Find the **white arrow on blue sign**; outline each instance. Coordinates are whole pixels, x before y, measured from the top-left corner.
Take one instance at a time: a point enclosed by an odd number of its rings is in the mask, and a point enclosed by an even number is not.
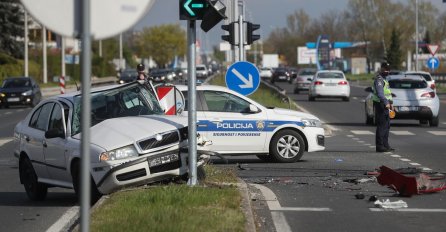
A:
[[[431,69],[436,69],[438,68],[440,63],[439,59],[435,57],[432,57],[428,59],[427,62],[427,66]]]
[[[254,64],[244,61],[240,61],[233,64],[229,67],[226,73],[225,79],[227,87],[232,90],[244,95],[249,95],[255,92],[258,88],[260,84],[260,76],[259,72],[257,68]]]

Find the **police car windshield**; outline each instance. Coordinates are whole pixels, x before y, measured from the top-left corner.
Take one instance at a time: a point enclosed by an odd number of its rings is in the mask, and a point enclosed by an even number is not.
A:
[[[400,79],[396,79],[398,80],[390,80],[389,83],[390,88],[397,89],[420,89],[427,88],[427,84],[425,81],[417,80],[413,80],[407,79],[409,80]]]
[[[105,120],[120,117],[144,115],[160,115],[164,114],[155,96],[145,88],[138,84],[133,84],[120,88],[91,93],[91,99],[92,103],[91,108],[91,127]],[[81,118],[81,95],[79,95],[74,97],[74,110],[72,124],[72,136],[80,132]]]

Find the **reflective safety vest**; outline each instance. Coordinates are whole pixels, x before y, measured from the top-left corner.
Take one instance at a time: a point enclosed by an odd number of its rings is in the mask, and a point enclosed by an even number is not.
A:
[[[388,101],[392,100],[392,96],[388,81],[383,78],[382,79],[384,83],[383,92],[384,92],[384,96]],[[377,92],[375,88],[375,84],[373,84],[372,87],[373,93],[372,100],[375,102],[380,102],[380,100],[378,96],[377,97]]]

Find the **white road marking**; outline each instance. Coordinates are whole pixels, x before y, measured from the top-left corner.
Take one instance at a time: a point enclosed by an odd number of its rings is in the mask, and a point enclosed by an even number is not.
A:
[[[370,131],[364,130],[351,130],[351,133],[358,135],[374,135],[374,133]]]
[[[414,208],[391,209],[373,208],[369,208],[370,211],[375,212],[396,212],[394,211],[401,212],[409,212],[426,213],[446,213],[446,209],[432,209]]]
[[[292,230],[286,220],[285,216],[283,212],[271,212],[272,218],[275,228],[277,232],[292,232]]]
[[[354,101],[355,100],[359,99],[357,97],[353,97]]]
[[[371,146],[371,144],[363,144],[366,146]]]
[[[365,141],[358,140],[357,142],[360,143],[365,143]]]
[[[389,132],[395,135],[415,135],[411,132],[407,131],[391,131]]]
[[[12,136],[11,138],[4,138],[0,139],[0,146],[2,146],[7,143],[12,141],[13,140]]]
[[[391,157],[398,158],[402,157],[399,155],[394,155],[396,154],[392,155],[391,156]]]
[[[54,232],[65,231],[70,228],[64,228],[67,224],[67,222],[74,220],[78,217],[79,213],[79,206],[73,206],[64,213],[51,227],[47,229],[47,232]]]
[[[351,138],[354,140],[359,140],[359,138]]]
[[[422,170],[425,171],[432,171],[432,169],[425,167],[423,167]]]
[[[9,111],[4,114],[7,115],[12,114],[13,113]]]
[[[429,131],[427,132],[437,136],[446,136],[446,131]]]
[[[375,146],[369,146],[369,148],[375,148]]]
[[[352,135],[347,135],[347,137],[351,137],[349,138],[355,137]]]
[[[409,159],[403,158],[399,159],[402,161],[408,162],[412,161]]]
[[[417,163],[413,162],[415,163],[408,163],[411,165],[416,166],[420,166],[422,164]]]

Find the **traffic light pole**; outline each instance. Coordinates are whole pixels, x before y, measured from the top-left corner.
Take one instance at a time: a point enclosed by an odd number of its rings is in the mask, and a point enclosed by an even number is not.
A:
[[[243,21],[243,16],[241,15],[240,14],[238,23],[239,31],[239,61],[243,61],[245,60],[244,55],[244,44]]]
[[[196,58],[196,20],[188,20],[187,34],[188,54],[188,108],[188,143],[189,151],[188,149],[189,157],[189,176],[188,185],[193,186],[197,185],[197,133],[196,126],[197,122],[196,109],[196,66],[195,62]]]

